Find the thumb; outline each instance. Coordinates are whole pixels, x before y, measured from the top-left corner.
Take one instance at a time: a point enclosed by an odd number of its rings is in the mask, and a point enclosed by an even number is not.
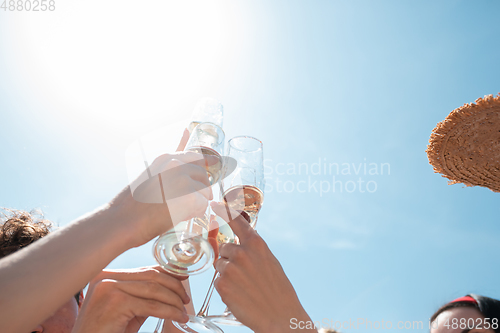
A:
[[[177,151],[182,151],[184,150],[187,143],[189,139],[189,132],[186,127],[186,129],[184,129],[183,135],[176,150]]]

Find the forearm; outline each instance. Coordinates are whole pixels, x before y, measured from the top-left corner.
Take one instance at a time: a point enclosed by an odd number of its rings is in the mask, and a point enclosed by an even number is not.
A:
[[[7,257],[0,260],[0,332],[24,332],[28,331],[47,318],[63,304],[69,300],[77,291],[81,289],[113,259],[127,249],[127,243],[131,242],[124,232],[128,227],[120,228],[120,221],[117,217],[115,209],[106,206],[41,239],[35,243]]]
[[[264,329],[255,330],[255,333],[292,333],[296,332],[307,333],[316,333],[319,331],[314,327],[314,323],[305,310],[302,307],[301,309],[290,314],[290,318],[286,321],[281,322],[277,321],[273,322],[274,326]]]
[[[208,188],[209,183],[205,168],[205,160],[194,153],[164,155],[158,157],[147,171],[146,181],[141,184],[142,196],[133,198],[129,186],[117,195],[110,204],[37,241],[29,246],[0,260],[0,332],[27,332],[47,318],[82,288],[114,258],[129,248],[142,245],[156,236],[173,227],[172,216],[179,222],[205,212],[207,201],[211,199]],[[198,187],[200,176],[204,181],[206,191],[185,192]],[[170,198],[168,205],[157,200],[160,188],[162,196]],[[159,174],[167,170],[173,170],[159,182]],[[185,164],[191,167],[175,168]],[[169,205],[174,208],[174,214],[169,209]]]

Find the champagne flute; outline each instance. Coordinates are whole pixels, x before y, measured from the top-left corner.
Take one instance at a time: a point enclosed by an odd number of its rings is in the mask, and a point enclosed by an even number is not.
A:
[[[245,211],[248,215],[250,219],[250,225],[255,228],[257,221],[257,215],[263,203],[264,175],[263,170],[263,151],[262,142],[257,139],[250,137],[235,137],[229,141],[228,156],[234,158],[237,162],[237,166],[233,174],[228,174],[232,170],[225,169],[223,179],[220,184],[220,191],[222,198],[229,207],[238,211]],[[188,333],[205,332],[223,332],[220,328],[213,324],[242,325],[232,314],[227,307],[223,315],[212,316],[208,316],[208,310],[214,287],[214,282],[219,273],[215,273],[204,302],[197,316],[190,316],[190,320],[185,324],[174,322],[175,326],[183,331]],[[223,224],[219,229],[219,233],[217,239],[219,244],[226,242],[237,242],[237,238],[227,224]]]
[[[188,129],[190,136],[198,125],[208,122],[217,125],[221,130],[223,123],[223,105],[215,99],[211,98],[204,98],[198,102],[193,111]],[[159,262],[167,263],[163,268],[170,270],[171,265],[175,269],[180,268],[184,273],[188,272],[182,266],[175,265],[174,253],[167,247],[170,242],[167,238],[174,239],[173,235],[164,234],[156,241],[153,248],[155,259]],[[204,253],[204,260],[199,263],[200,269],[193,269],[193,271],[199,273],[208,268],[213,259],[207,260],[208,256],[213,257],[213,249],[207,246],[207,241],[192,237],[191,241],[191,245],[179,245],[176,253],[180,253],[182,259],[182,253],[187,253],[191,248],[199,251],[192,251],[193,255],[186,257],[191,258],[198,253]],[[188,230],[194,227],[200,231],[200,225],[202,230],[207,230],[209,225],[208,219],[206,217],[202,219],[197,218],[185,227]],[[163,319],[159,319],[158,323],[155,329],[154,333],[159,333],[163,323]],[[197,146],[192,145],[194,151],[203,153],[202,145]],[[211,173],[207,170],[211,184],[215,180]],[[224,136],[222,136],[221,143],[224,141]],[[191,146],[188,144],[185,151]],[[205,151],[212,155],[210,150]],[[169,262],[169,258],[174,260]],[[167,264],[172,261],[172,265]]]
[[[153,249],[154,257],[164,270],[183,276],[187,276],[201,273],[210,267],[214,260],[214,252],[212,247],[207,238],[210,222],[206,214],[202,218],[196,217],[188,221],[185,228],[182,232],[170,231],[160,236],[154,244]],[[206,169],[210,184],[212,185],[218,182],[222,172],[222,167],[223,161],[221,155],[223,150],[224,138],[224,133],[220,127],[212,123],[200,123],[193,131],[184,150],[199,153],[218,158],[216,163],[206,163]],[[155,333],[160,332],[164,320],[160,318],[154,332]]]
[[[263,166],[263,151],[262,142],[255,138],[246,136],[234,137],[229,142],[228,155],[236,159],[239,167],[232,178],[230,176],[224,184],[224,192],[223,197],[226,204],[231,208],[237,211],[244,211],[249,217],[252,228],[256,227],[258,214],[263,204],[264,198],[264,190],[265,184]],[[227,307],[222,315],[215,315],[207,317],[212,323],[227,325],[242,325],[234,316]],[[237,237],[234,241],[238,242]]]

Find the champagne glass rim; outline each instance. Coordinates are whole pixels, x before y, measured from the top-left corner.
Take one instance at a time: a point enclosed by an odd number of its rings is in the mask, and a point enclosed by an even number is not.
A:
[[[202,122],[200,123],[194,128],[192,133],[191,136],[195,133],[197,128],[204,125],[208,125],[212,126],[216,128],[216,130],[220,131],[222,135],[219,135],[219,139],[221,139],[217,141],[217,144],[222,144],[220,143],[224,142],[225,137],[225,133],[221,126],[215,123],[207,121],[208,122]]]
[[[245,152],[256,152],[263,149],[263,145],[262,141],[254,137],[250,136],[235,136],[228,141],[228,145],[233,149],[234,149]],[[249,148],[242,148],[234,145],[234,141],[235,142],[242,139],[248,139],[253,140],[249,142],[254,142],[259,145],[254,148],[255,149]]]

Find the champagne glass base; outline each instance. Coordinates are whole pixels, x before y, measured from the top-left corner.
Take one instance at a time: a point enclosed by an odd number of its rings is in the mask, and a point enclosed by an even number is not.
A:
[[[189,315],[189,322],[185,323],[172,322],[176,328],[184,332],[189,333],[224,333],[223,330],[209,320],[205,319],[205,317],[201,317]]]
[[[180,233],[173,231],[161,235],[155,242],[153,248],[153,254],[156,260],[164,270],[182,276],[189,276],[201,273],[210,267],[214,260],[214,252],[210,243],[198,234],[190,233],[185,231]]]
[[[214,324],[220,325],[237,326],[243,326],[243,324],[239,321],[236,318],[233,314],[229,312],[219,316],[208,316],[205,318]]]

